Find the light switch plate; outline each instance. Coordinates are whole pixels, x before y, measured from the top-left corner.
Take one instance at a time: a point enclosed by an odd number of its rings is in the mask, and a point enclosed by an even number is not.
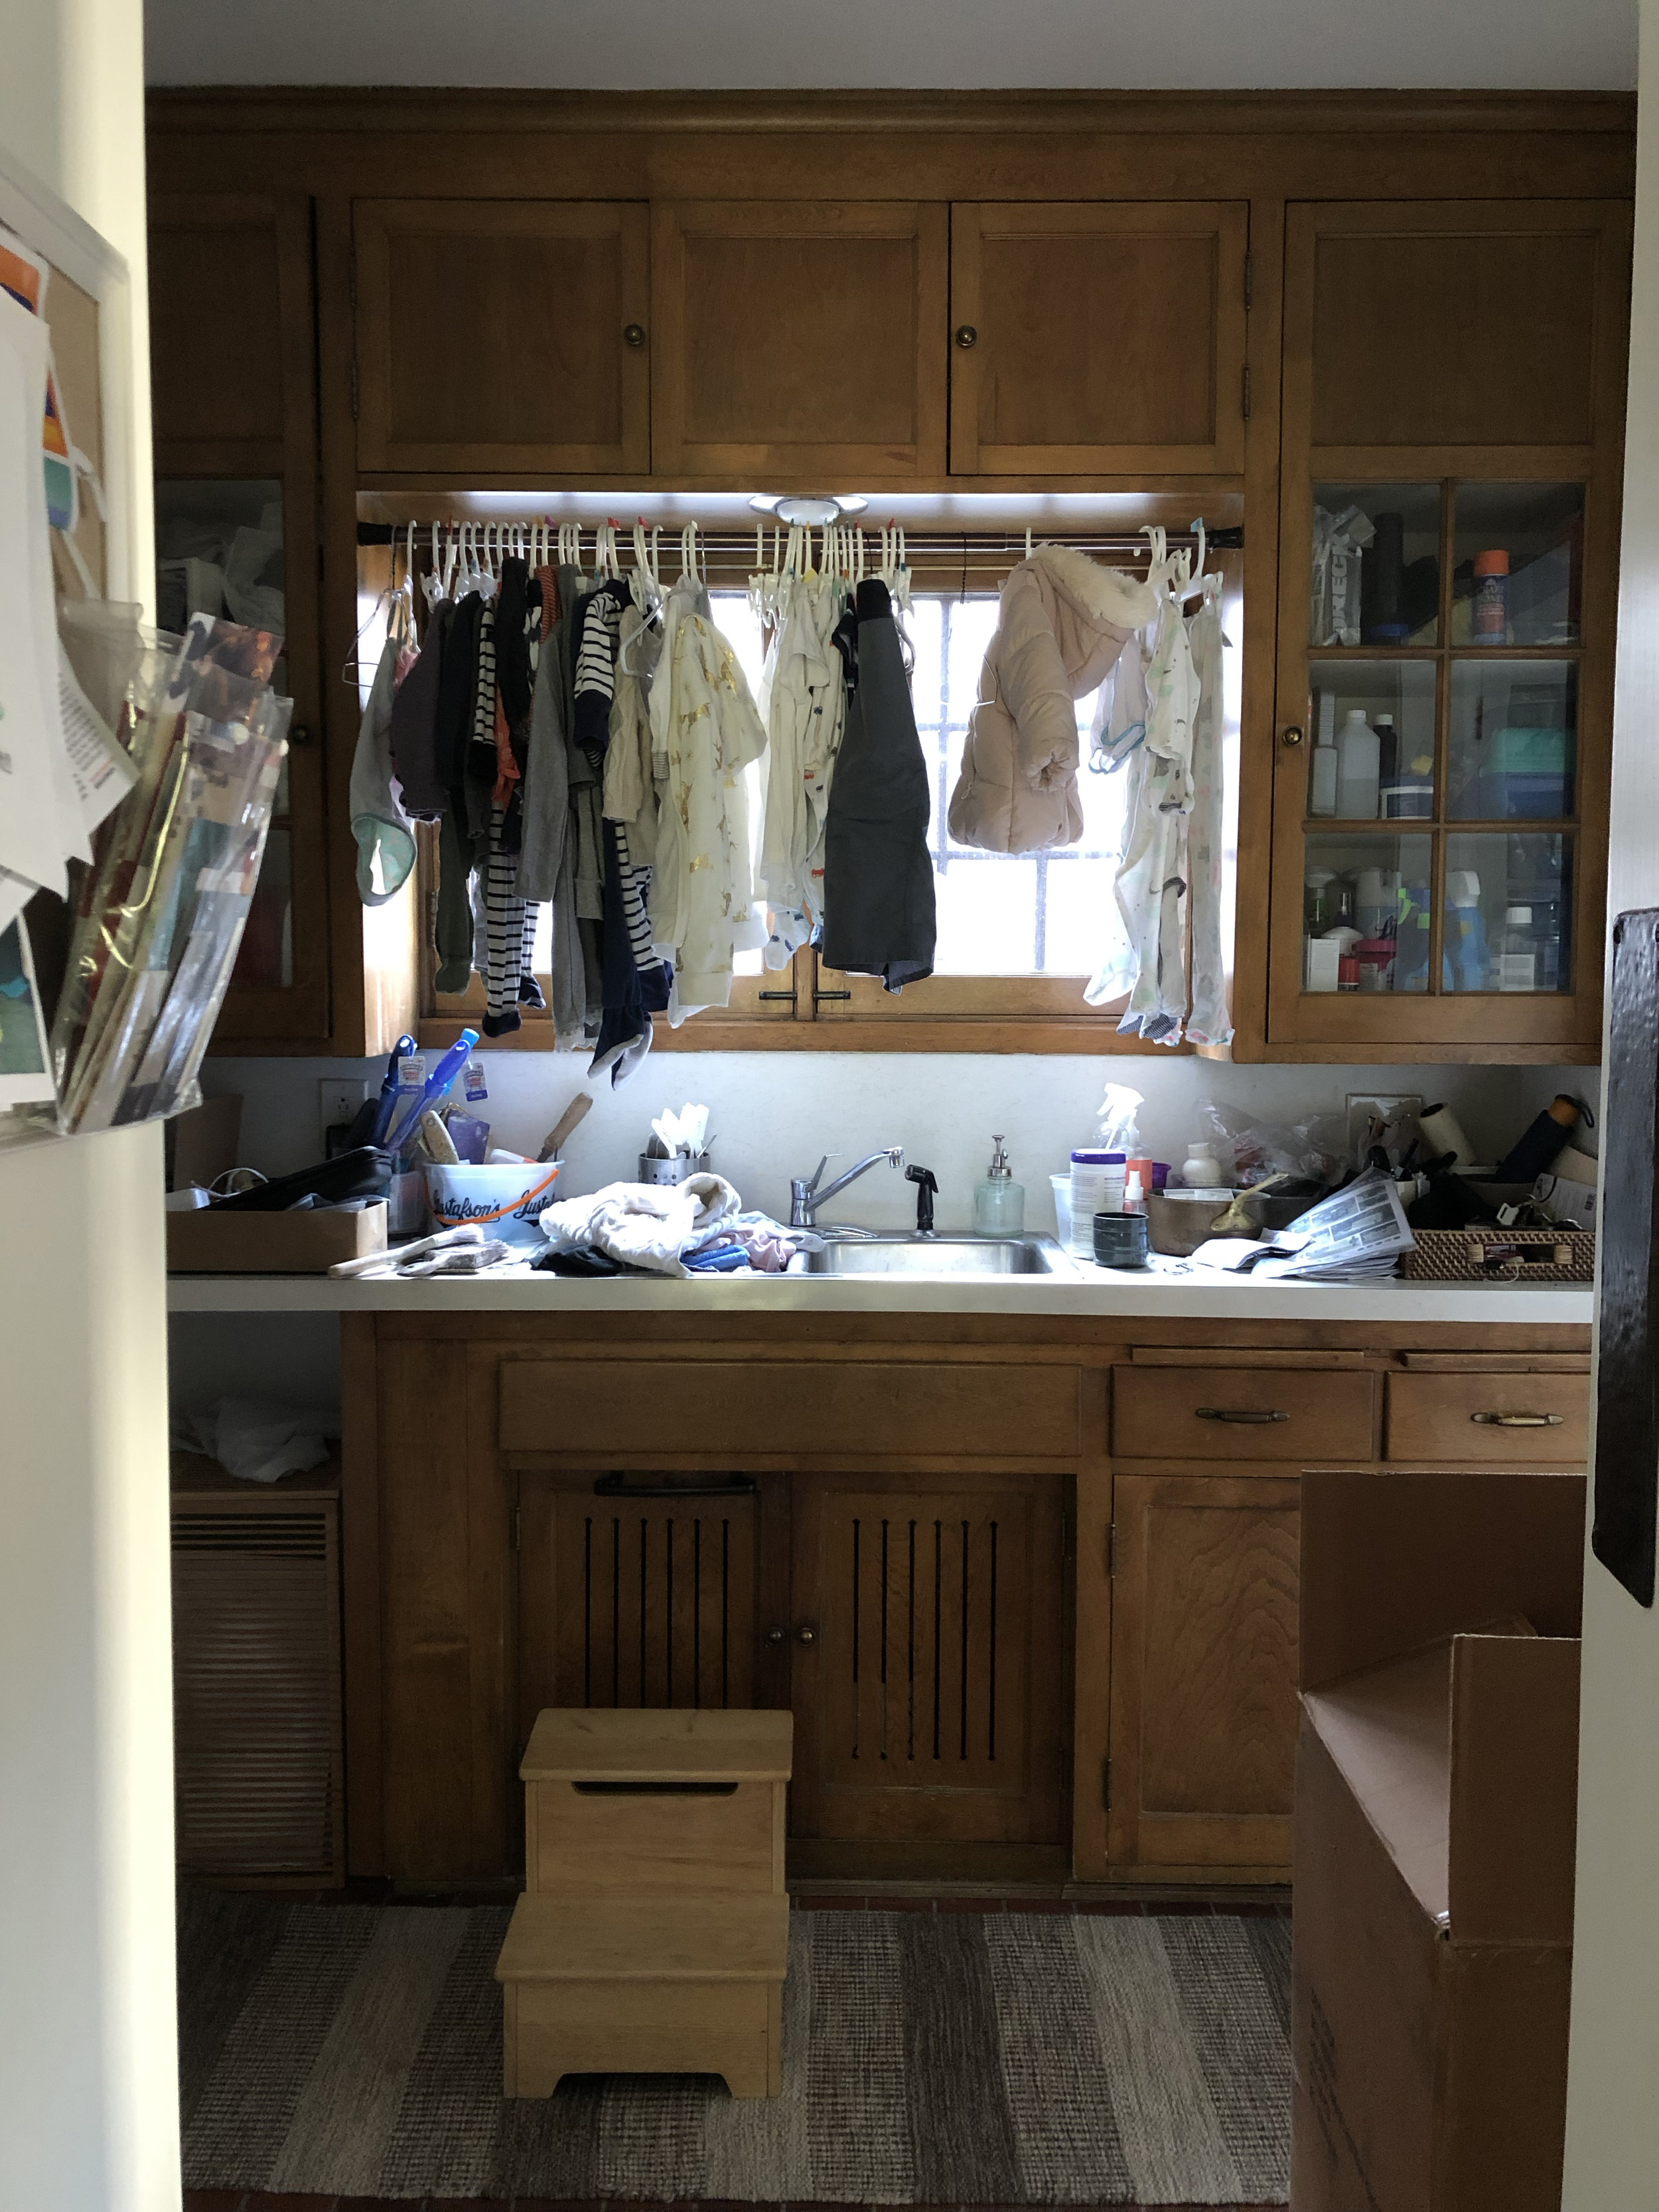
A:
[[[319,1079],[319,1157],[326,1157],[330,1130],[349,1126],[368,1097],[368,1084],[364,1079]]]

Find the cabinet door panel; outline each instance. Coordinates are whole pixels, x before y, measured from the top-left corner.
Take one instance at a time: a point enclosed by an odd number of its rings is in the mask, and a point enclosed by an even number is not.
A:
[[[156,441],[282,447],[293,367],[284,348],[283,294],[289,254],[305,251],[303,205],[286,216],[270,200],[251,197],[194,199],[157,196],[149,207],[149,266],[153,422]],[[268,465],[272,456],[264,450],[252,459]]]
[[[526,1735],[544,1706],[747,1708],[757,1703],[760,1487],[736,1495],[605,1494],[592,1474],[537,1475],[521,1480],[520,1585],[520,1733]]]
[[[1602,312],[1612,257],[1623,256],[1622,226],[1610,227],[1599,203],[1473,203],[1431,207],[1329,207],[1294,210],[1294,223],[1311,228],[1312,441],[1322,446],[1589,446],[1597,436],[1597,352],[1613,338]]]
[[[1243,468],[1247,210],[1243,204],[960,204],[952,209],[951,468],[956,473],[1146,470],[1231,471]]]
[[[649,467],[647,309],[648,220],[644,206],[615,202],[359,201],[355,212],[359,464],[367,469],[441,470],[459,466],[490,470],[641,472]]]
[[[1060,1773],[1065,1738],[1060,1485],[1054,1476],[947,1477],[933,1483],[869,1483],[854,1475],[796,1478],[794,1516],[794,1604],[797,1624],[813,1631],[795,1657],[796,1761],[791,1832],[801,1838],[919,1841],[1058,1843],[1064,1831]]]
[[[929,204],[661,203],[653,209],[653,292],[654,305],[653,457],[659,473],[719,474],[800,470],[854,471],[889,482],[945,471],[947,210]]]
[[[1299,1485],[1291,1478],[1119,1477],[1114,1492],[1115,1555],[1109,1855],[1115,1864],[1163,1867],[1288,1865],[1296,1727]]]

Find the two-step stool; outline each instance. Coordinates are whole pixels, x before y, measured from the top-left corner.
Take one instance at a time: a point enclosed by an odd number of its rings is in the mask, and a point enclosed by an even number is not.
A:
[[[786,1791],[791,1769],[793,1717],[787,1711],[549,1709],[538,1715],[520,1771],[526,1786],[526,1883],[495,1972],[503,1988],[505,2094],[548,2096],[566,2072],[720,2073],[738,2099],[781,2093],[781,1995],[787,1965],[788,1902],[784,1883]]]

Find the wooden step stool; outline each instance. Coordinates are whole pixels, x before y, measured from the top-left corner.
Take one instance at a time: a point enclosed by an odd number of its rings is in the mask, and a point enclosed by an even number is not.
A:
[[[505,2094],[547,2096],[565,2072],[719,2072],[736,2098],[779,2094],[781,2087],[781,1990],[787,1967],[788,1901],[784,1887],[785,1796],[791,1761],[793,1717],[787,1712],[548,1709],[538,1717],[520,1771],[526,1785],[526,1894],[520,1899],[495,1971],[503,1986]]]

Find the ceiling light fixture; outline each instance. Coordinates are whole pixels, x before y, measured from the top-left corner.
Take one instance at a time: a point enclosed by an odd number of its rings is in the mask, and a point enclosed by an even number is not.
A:
[[[789,495],[755,495],[748,501],[754,512],[773,514],[778,520],[793,526],[819,527],[862,513],[869,505],[867,499],[860,495],[810,497]]]

